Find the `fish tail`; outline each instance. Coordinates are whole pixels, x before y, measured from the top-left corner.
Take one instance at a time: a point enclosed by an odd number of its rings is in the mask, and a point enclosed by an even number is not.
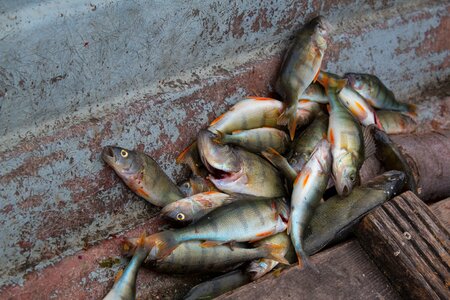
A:
[[[175,232],[170,231],[164,231],[152,235],[145,238],[143,244],[143,248],[150,252],[148,256],[150,260],[157,260],[162,259],[169,255],[178,247],[179,243],[176,238]]]
[[[190,156],[189,153],[191,149],[194,145],[195,141],[188,146],[180,153],[176,159],[176,162],[177,164],[186,163],[189,158],[190,160]]]
[[[123,256],[131,257],[135,253],[137,246],[137,242],[139,238],[127,238],[121,241],[121,246],[120,250]]]
[[[311,269],[318,273],[319,273],[319,271],[315,265],[316,264],[312,263],[308,256],[305,252],[301,251],[300,254],[298,251],[297,254],[298,262],[300,270],[301,269]]]
[[[287,125],[290,135],[291,140],[295,139],[294,138],[295,133],[297,124],[297,117],[296,115],[297,105],[293,105],[289,107],[278,117],[277,124],[280,125]]]
[[[262,246],[267,252],[266,258],[276,261],[282,264],[289,265],[289,263],[285,257],[284,256],[285,249],[283,246],[269,243],[270,244],[265,244]]]

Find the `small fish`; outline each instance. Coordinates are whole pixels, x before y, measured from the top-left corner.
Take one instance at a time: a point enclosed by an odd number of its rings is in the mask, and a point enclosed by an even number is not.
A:
[[[305,233],[305,238],[304,243],[305,247],[305,251],[308,255],[312,255],[330,243],[339,241],[346,237],[351,231],[354,225],[358,224],[359,220],[374,208],[390,199],[402,190],[405,180],[405,176],[403,172],[397,171],[388,171],[374,178],[362,186],[358,186],[353,189],[352,193],[345,197],[341,197],[337,195],[330,198],[318,207],[315,212]]]
[[[316,207],[318,206],[327,186],[330,176],[332,160],[330,145],[326,139],[322,139],[317,145],[309,160],[298,175],[295,181],[291,198],[291,212],[288,225],[288,233],[290,236],[294,247],[297,254],[299,266],[310,265],[308,261],[308,257],[304,249],[304,233],[314,213]]]
[[[198,146],[201,159],[208,170],[212,174],[208,177],[219,190],[229,194],[240,194],[251,195],[259,197],[280,197],[285,195],[285,190],[280,176],[276,169],[268,162],[259,156],[240,148],[229,145],[221,145],[214,141],[218,136],[208,130],[201,130],[198,135]]]
[[[298,106],[296,116],[297,119],[296,123],[298,127],[304,126],[310,124],[321,110],[320,106],[318,103],[306,100],[300,100]]]
[[[293,140],[297,125],[297,121],[296,112],[297,114],[298,101],[308,87],[317,77],[327,45],[326,37],[331,29],[331,25],[321,16],[313,19],[308,23],[303,26],[285,57],[281,69],[276,85],[277,92],[282,96],[286,103],[286,109],[278,120],[278,125],[287,125],[290,133],[291,140]]]
[[[211,299],[215,298],[229,291],[233,290],[250,282],[250,279],[247,273],[246,273],[241,270],[235,270],[205,282],[199,284],[192,288],[184,298],[186,300],[190,300],[203,299],[201,300]]]
[[[146,238],[145,245],[149,250],[149,259],[161,259],[167,256],[182,243],[187,241],[198,240],[206,241],[201,244],[202,247],[210,247],[226,243],[235,242],[239,242],[256,241],[283,231],[286,229],[286,221],[288,217],[288,208],[285,202],[279,199],[266,199],[255,201],[238,201],[218,208],[206,215],[197,222],[176,230],[160,232]]]
[[[268,243],[255,247],[250,247],[246,244],[242,243],[236,243],[232,245],[219,245],[212,247],[203,247],[201,241],[188,241],[182,243],[168,256],[158,260],[150,258],[146,260],[146,266],[163,272],[180,274],[205,273],[215,273],[229,270],[247,261],[262,258],[269,258],[285,264],[288,263],[284,257],[283,249],[277,245]],[[128,247],[134,247],[130,240]]]
[[[181,223],[188,223],[196,221],[206,214],[220,206],[233,202],[236,199],[230,196],[230,195],[218,192],[204,192],[185,198],[176,201],[164,207],[161,212],[163,216],[171,219],[174,221]]]
[[[328,96],[331,109],[330,113],[328,131],[328,139],[331,145],[333,158],[332,173],[338,195],[345,196],[350,194],[357,181],[359,170],[364,160],[364,143],[363,134],[360,126],[349,113],[346,108],[342,105],[338,99],[337,94],[346,84],[346,79],[342,80],[339,76],[321,71],[318,80],[324,87]]]
[[[120,147],[106,146],[102,152],[102,158],[114,170],[130,189],[138,195],[154,205],[162,207],[168,204],[184,197],[182,193],[178,188],[153,159],[144,153],[126,149]]]
[[[383,127],[385,132],[388,134],[401,134],[410,133],[415,131],[417,127],[417,123],[410,117],[398,112],[381,110],[377,112],[379,120]]]
[[[299,137],[294,140],[291,151],[288,155],[289,159],[289,163],[296,172],[296,173],[300,172],[306,162],[308,161],[311,154],[320,140],[327,137],[328,121],[328,116],[321,112],[308,127],[303,131]]]
[[[214,191],[218,191],[215,187],[213,183],[209,180],[203,177],[197,176],[193,176],[179,185],[179,188],[183,193],[186,197],[205,192]]]
[[[380,109],[399,111],[404,112],[408,112],[414,115],[416,109],[415,105],[398,102],[395,98],[394,93],[384,85],[379,78],[374,75],[368,74],[348,73],[343,76],[348,80],[349,85],[362,96],[366,99],[369,104],[374,107]]]
[[[176,159],[176,163],[179,164],[186,164],[191,169],[192,173],[196,176],[204,177],[207,175],[207,171],[204,168],[201,162],[198,151],[197,142],[198,141],[194,141],[187,147],[182,151]]]
[[[338,97],[341,102],[360,123],[365,126],[368,126],[373,124],[377,126],[378,128],[383,129],[382,125],[379,120],[375,111],[364,99],[361,95],[356,92],[353,88],[346,86],[339,92]]]
[[[274,148],[279,152],[284,153],[288,147],[290,142],[288,137],[285,132],[275,128],[265,127],[246,130],[239,130],[235,131],[231,134],[224,134],[219,131],[218,136],[215,141],[221,144],[231,144],[239,146],[248,150],[254,153],[258,153],[269,148]]]
[[[299,102],[303,100],[307,100],[312,101],[317,103],[326,104],[328,103],[328,97],[324,89],[320,84],[316,83],[311,83],[308,87],[300,97]]]
[[[279,127],[277,124],[277,120],[283,110],[283,102],[272,98],[256,97],[249,97],[237,103],[226,112],[215,119],[208,128],[211,132],[215,132],[219,131],[225,134],[229,134],[237,130],[246,130],[263,127]]]
[[[113,287],[110,291],[104,298],[104,300],[134,300],[136,295],[136,280],[139,269],[141,265],[144,261],[147,256],[147,252],[145,248],[142,247],[145,236],[144,235],[136,241],[136,249],[134,253],[133,257],[130,262],[126,268],[124,272],[119,272],[118,276],[116,277],[116,281]]]
[[[279,264],[279,262],[275,260],[268,258],[260,258],[260,259],[252,261],[247,268],[246,272],[250,274],[250,277],[252,281],[256,280],[269,272]],[[282,232],[267,238],[254,244],[259,247],[266,244],[271,244],[280,249],[280,256],[281,254],[284,258],[288,252],[292,247],[291,241],[289,237],[286,232]]]

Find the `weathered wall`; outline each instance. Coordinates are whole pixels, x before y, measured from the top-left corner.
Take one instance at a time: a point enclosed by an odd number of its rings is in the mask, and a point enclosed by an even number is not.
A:
[[[450,72],[448,35],[450,5],[445,1],[330,1],[266,1],[229,4],[221,1],[198,2],[134,1],[78,1],[68,4],[56,0],[34,5],[27,2],[3,1],[0,5],[0,112],[0,223],[1,228],[0,251],[0,285],[27,282],[22,275],[42,268],[78,251],[88,244],[133,227],[158,214],[158,209],[151,207],[127,190],[116,176],[101,162],[99,154],[103,146],[113,144],[144,150],[155,158],[173,178],[182,179],[181,168],[174,163],[175,156],[195,135],[196,131],[246,94],[270,95],[283,50],[288,46],[288,38],[306,20],[319,13],[327,16],[336,27],[324,65],[328,70],[337,72],[360,71],[376,73],[401,98],[421,102],[422,98],[414,98],[426,87],[446,80]]]

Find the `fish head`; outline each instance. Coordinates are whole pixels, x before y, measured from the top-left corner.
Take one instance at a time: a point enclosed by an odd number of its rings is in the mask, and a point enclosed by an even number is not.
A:
[[[372,88],[369,81],[365,80],[364,75],[365,74],[351,73],[346,73],[343,78],[346,78],[348,83],[354,90],[359,91],[364,91],[371,90]]]
[[[186,196],[190,196],[194,194],[193,188],[191,183],[190,180],[190,179],[183,182],[178,186],[181,192]]]
[[[406,181],[406,177],[404,172],[399,171],[395,170],[391,170],[373,178],[363,186],[375,189],[383,190],[387,194],[389,199],[398,194],[402,189]]]
[[[255,260],[250,263],[247,268],[246,271],[250,276],[250,277],[253,281],[261,277],[271,271],[271,270],[279,263],[275,261],[270,259],[264,258],[256,260]]]
[[[210,173],[216,175],[216,174],[236,172],[240,170],[241,167],[239,158],[235,154],[232,146],[219,144],[216,140],[219,135],[208,130],[204,129],[199,132],[197,139],[198,149],[202,161],[205,166]]]
[[[338,194],[341,196],[348,196],[352,191],[356,183],[358,176],[358,171],[355,157],[351,153],[347,153],[336,159],[333,163],[333,169],[335,186]]]
[[[171,203],[165,206],[161,211],[162,216],[178,223],[184,224],[192,221],[192,219],[194,214],[194,210],[193,205],[191,201],[185,201],[182,199]]]
[[[137,173],[141,170],[143,166],[143,162],[138,152],[119,147],[113,146],[106,146],[103,150],[101,155],[103,160],[118,173],[121,177],[125,179]]]

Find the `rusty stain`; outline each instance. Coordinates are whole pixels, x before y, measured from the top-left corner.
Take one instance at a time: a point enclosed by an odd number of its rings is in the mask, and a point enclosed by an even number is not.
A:
[[[243,29],[242,24],[244,17],[244,13],[242,13],[234,17],[230,25],[230,29],[233,37],[236,38],[241,38],[244,34],[244,27]]]
[[[416,53],[421,56],[430,54],[431,53],[437,53],[450,50],[450,43],[448,39],[448,35],[450,28],[450,16],[443,16],[438,26],[429,30],[425,33],[425,37],[420,46],[416,48]]]
[[[63,74],[65,75],[59,75],[54,77],[50,79],[50,83],[52,84],[56,84],[55,83],[64,79],[67,77],[67,74]]]

